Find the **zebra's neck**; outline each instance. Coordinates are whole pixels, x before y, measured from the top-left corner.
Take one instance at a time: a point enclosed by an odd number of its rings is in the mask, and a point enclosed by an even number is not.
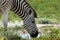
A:
[[[29,7],[27,3],[23,0],[18,1],[20,0],[14,0],[13,3],[13,8],[11,10],[13,11],[19,16],[23,19],[24,19],[28,16],[26,15],[30,15],[28,14],[29,8]]]

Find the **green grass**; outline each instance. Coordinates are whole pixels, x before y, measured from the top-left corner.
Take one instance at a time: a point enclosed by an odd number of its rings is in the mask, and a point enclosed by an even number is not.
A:
[[[41,36],[39,38],[32,38],[31,40],[60,40],[60,27],[55,28],[55,27],[52,26],[43,26],[44,27],[38,28],[42,30],[41,32],[44,31],[44,34],[42,35],[42,34],[40,34]],[[23,40],[24,39],[19,36],[16,33],[17,32],[17,29],[19,30],[19,28],[22,29],[22,31],[24,31],[24,29],[19,27],[19,26],[16,26],[16,27],[10,27],[10,28],[7,28],[7,30],[5,32],[7,32],[8,33],[8,38],[11,37],[13,40],[17,40],[17,37],[20,40],[21,39]],[[4,36],[3,35],[4,33],[2,33],[4,29],[2,27],[0,27],[0,40],[4,40]],[[50,32],[48,33],[48,30],[50,30]],[[13,35],[11,36],[11,35]],[[16,32],[15,32],[16,31]],[[2,34],[1,33],[2,33]],[[26,40],[26,39],[25,40]]]
[[[17,15],[15,15],[17,14],[11,11],[9,13],[9,20],[14,21],[19,20],[17,21],[21,21],[21,18]]]

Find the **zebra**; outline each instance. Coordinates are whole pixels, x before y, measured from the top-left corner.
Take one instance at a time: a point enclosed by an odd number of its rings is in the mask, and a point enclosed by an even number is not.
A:
[[[21,18],[22,18],[24,26],[24,27],[30,35],[32,38],[36,38],[38,35],[38,28],[36,26],[35,18],[37,18],[37,15],[34,9],[30,6],[26,0],[0,0],[0,12],[4,15],[2,16],[3,20],[3,24],[5,29],[7,28],[8,17],[9,11],[10,10],[16,14]]]

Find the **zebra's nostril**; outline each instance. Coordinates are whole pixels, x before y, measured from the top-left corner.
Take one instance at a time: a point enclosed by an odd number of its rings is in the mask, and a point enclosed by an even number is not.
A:
[[[33,37],[31,38],[36,38],[38,35],[38,31],[37,31],[29,36]]]

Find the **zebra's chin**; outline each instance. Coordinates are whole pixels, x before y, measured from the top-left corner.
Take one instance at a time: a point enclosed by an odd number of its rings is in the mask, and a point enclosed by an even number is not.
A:
[[[29,35],[33,38],[36,38],[38,35],[38,31],[37,31],[34,33],[33,33]]]

